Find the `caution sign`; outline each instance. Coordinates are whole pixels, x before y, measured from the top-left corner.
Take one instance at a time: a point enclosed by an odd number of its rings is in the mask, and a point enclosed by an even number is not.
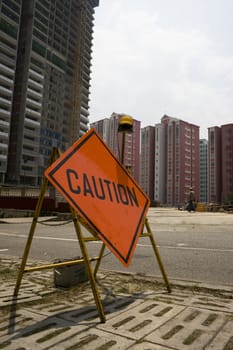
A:
[[[148,210],[150,201],[137,183],[116,158],[108,147],[93,128],[76,142],[58,159],[46,170],[45,174],[48,179],[74,209],[92,228],[98,236],[115,255],[125,266],[129,266],[131,260]]]

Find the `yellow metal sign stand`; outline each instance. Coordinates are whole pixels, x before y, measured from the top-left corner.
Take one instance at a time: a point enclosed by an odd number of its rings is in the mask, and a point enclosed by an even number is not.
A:
[[[148,237],[150,240],[151,245],[156,258],[165,284],[167,289],[168,293],[171,293],[171,289],[162,261],[160,256],[159,251],[155,242],[155,240],[149,224],[148,218],[145,219],[145,220],[143,229],[139,237]],[[104,253],[105,248],[105,244],[103,243],[100,251],[99,258],[96,264],[94,272],[94,274],[95,276],[97,272],[101,261],[101,259]],[[144,233],[143,231],[145,226],[146,230]]]
[[[81,228],[81,223],[85,225],[88,230],[95,236],[97,234],[89,226],[85,224],[82,220],[70,206],[70,208],[75,229],[79,243],[83,258],[80,259],[57,263],[32,267],[26,267],[27,259],[29,254],[32,241],[40,213],[45,193],[48,185],[48,181],[45,176],[43,182],[32,222],[29,233],[24,252],[16,283],[14,291],[14,297],[17,297],[21,283],[22,279],[24,273],[29,272],[37,271],[47,269],[74,265],[80,263],[85,263],[90,283],[92,288],[93,294],[98,312],[99,313],[100,321],[104,323],[106,320],[102,304],[96,284],[95,276],[92,270],[91,262],[100,260],[101,257],[95,257],[91,259],[89,258],[86,246],[84,241],[99,240],[98,238],[94,237],[84,237]],[[52,153],[49,166],[61,155],[58,149],[54,149]],[[98,269],[95,269],[95,275]]]
[[[76,260],[74,260],[31,267],[26,267],[26,265],[36,227],[41,210],[44,197],[48,184],[48,180],[45,176],[43,182],[31,225],[22,260],[17,279],[14,291],[14,297],[17,297],[23,276],[24,273],[59,267],[75,265],[80,263],[85,263],[94,298],[101,322],[105,322],[106,320],[101,300],[96,284],[96,277],[106,245],[103,242],[98,257],[89,258],[85,242],[94,241],[100,241],[96,233],[75,211],[71,206],[70,208],[73,222],[83,258]],[[172,291],[164,268],[147,218],[146,217],[140,237],[149,237],[150,241],[166,286],[169,293]],[[54,149],[51,156],[49,167],[61,154],[58,149]],[[81,227],[83,225],[93,235],[89,237],[84,236]],[[97,261],[93,272],[91,262]],[[147,232],[142,232],[145,226]]]

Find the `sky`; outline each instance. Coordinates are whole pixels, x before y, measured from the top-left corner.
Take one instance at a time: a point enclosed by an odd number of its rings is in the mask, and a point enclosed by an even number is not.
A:
[[[99,7],[95,8],[90,99],[90,122],[110,117],[113,112],[127,114],[140,121],[142,127],[159,123],[165,114],[185,121],[200,126],[200,138],[207,138],[208,134],[207,127],[219,126],[233,122],[233,22],[232,18],[233,10],[233,0],[99,0]]]

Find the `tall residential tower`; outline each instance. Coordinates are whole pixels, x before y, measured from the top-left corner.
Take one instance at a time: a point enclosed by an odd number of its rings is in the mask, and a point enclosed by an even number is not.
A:
[[[208,128],[208,201],[212,203],[221,204],[228,204],[233,202],[233,124],[227,124],[220,127],[216,127],[218,126]]]
[[[207,201],[208,185],[207,187],[207,171],[208,165],[207,167],[208,161],[207,163],[208,151],[208,141],[205,139],[200,139],[200,194],[199,201],[203,203],[206,203]]]
[[[221,127],[209,127],[208,130],[208,203],[221,203],[222,180],[222,161],[221,138]]]
[[[199,127],[179,119],[165,115],[161,119],[161,123],[156,125],[155,126],[155,199],[161,203],[171,206],[184,205],[187,200],[187,196],[190,188],[192,186],[198,199],[199,197]]]
[[[0,67],[1,75],[0,104],[0,183],[21,184],[36,186],[40,184],[44,170],[47,166],[53,146],[63,151],[78,138],[88,130],[89,117],[89,96],[94,8],[99,5],[99,0],[0,0],[0,32],[1,44]]]
[[[141,144],[140,167],[140,184],[142,188],[147,195],[152,201],[154,198],[154,189],[155,167],[155,127],[151,126],[147,126],[141,129]]]

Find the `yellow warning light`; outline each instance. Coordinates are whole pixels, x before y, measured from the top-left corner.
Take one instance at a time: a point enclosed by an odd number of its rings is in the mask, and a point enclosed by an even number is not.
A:
[[[118,132],[132,132],[133,130],[133,118],[131,116],[125,115],[121,115],[118,122]]]

